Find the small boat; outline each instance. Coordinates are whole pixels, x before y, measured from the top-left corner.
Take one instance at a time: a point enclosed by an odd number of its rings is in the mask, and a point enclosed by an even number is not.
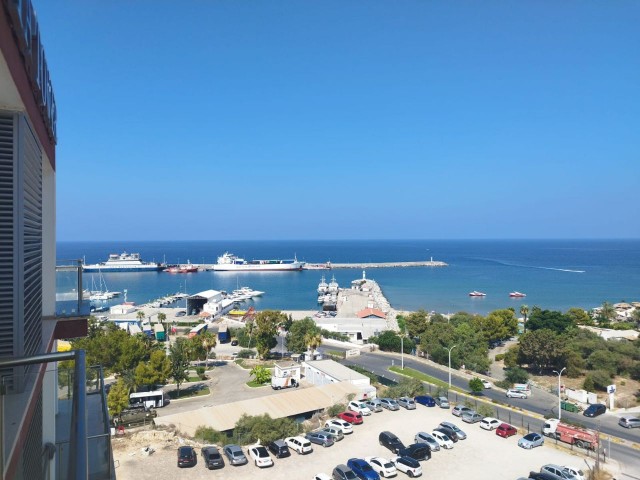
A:
[[[485,297],[486,295],[486,293],[481,292],[477,291],[473,291],[468,294],[471,297]]]
[[[519,298],[526,297],[526,294],[520,292],[514,291],[509,294],[509,296],[515,298]]]

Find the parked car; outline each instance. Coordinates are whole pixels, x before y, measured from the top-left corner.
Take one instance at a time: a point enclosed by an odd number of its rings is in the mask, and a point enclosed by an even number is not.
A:
[[[568,473],[576,480],[586,480],[585,476],[583,471],[579,469],[574,467],[564,466],[563,468],[563,472]]]
[[[396,453],[402,448],[406,448],[400,439],[396,435],[389,431],[384,431],[379,434],[379,443],[383,446],[391,451],[391,452]]]
[[[363,422],[363,418],[361,414],[353,411],[347,411],[340,413],[338,416],[339,418],[352,424],[362,424]]]
[[[435,407],[436,403],[434,398],[428,395],[421,395],[415,397],[415,402],[425,406],[428,407]]]
[[[332,477],[327,474],[323,473],[319,473],[315,475],[312,480],[332,480]]]
[[[260,445],[249,448],[249,454],[252,459],[257,467],[263,468],[275,465],[266,447]]]
[[[592,404],[584,410],[583,415],[587,417],[595,417],[605,413],[606,411],[606,406],[603,404]]]
[[[401,397],[397,399],[397,401],[398,405],[408,410],[411,410],[416,409],[416,405],[415,401],[411,398],[407,397]]]
[[[472,412],[473,410],[469,407],[462,405],[456,405],[451,411],[451,413],[455,416],[459,417],[465,413],[468,412]]]
[[[526,391],[516,390],[512,389],[508,389],[510,390],[507,390],[506,395],[508,398],[516,398],[527,399],[528,395]]]
[[[529,476],[528,478],[532,480],[557,480],[557,478],[553,475],[547,472],[530,472]]]
[[[333,436],[325,432],[319,431],[317,432],[311,432],[307,433],[305,437],[312,443],[313,443],[327,447],[332,446],[334,443]]]
[[[379,480],[380,478],[377,472],[373,469],[371,465],[364,460],[359,458],[352,458],[348,460],[347,465],[356,475],[360,480]]]
[[[284,439],[279,439],[268,443],[267,447],[273,455],[277,458],[282,458],[289,457],[291,454],[289,449]]]
[[[513,426],[506,423],[501,423],[496,429],[496,435],[506,438],[517,434],[517,429]]]
[[[396,469],[406,474],[412,478],[417,477],[422,475],[422,469],[418,461],[410,457],[395,456],[390,460],[395,464]]]
[[[319,431],[332,435],[334,442],[341,441],[344,437],[344,435],[341,429],[336,427],[326,427],[323,429]]]
[[[449,435],[438,429],[434,429],[431,434],[437,441],[441,448],[448,449],[452,449],[454,444],[452,440],[447,436]]]
[[[334,418],[335,419],[330,419],[325,422],[325,427],[333,427],[341,429],[342,433],[345,435],[353,433],[353,429],[350,423],[343,420]]]
[[[465,412],[461,417],[463,422],[472,424],[481,421],[483,417],[478,413],[474,411],[470,411],[472,412]]]
[[[366,404],[365,402],[361,401],[351,401],[350,403],[349,401],[347,408],[351,411],[353,411],[359,413],[363,416],[366,416],[371,415],[372,411],[371,410]]]
[[[373,469],[380,477],[388,478],[393,477],[397,475],[397,470],[395,466],[391,461],[386,459],[382,457],[365,457],[364,461],[365,460]]]
[[[544,444],[544,437],[537,433],[532,432],[524,436],[518,440],[518,446],[527,449],[536,448],[534,447],[540,446]]]
[[[415,443],[410,445],[405,448],[401,448],[398,452],[398,455],[402,457],[410,457],[416,460],[420,461],[427,460],[431,458],[431,452],[428,444],[424,443]]]
[[[448,400],[447,397],[441,396],[435,398],[435,402],[440,408],[444,408],[446,409],[450,408],[450,405]]]
[[[375,398],[365,402],[365,403],[369,409],[373,412],[381,412],[383,409],[382,405],[379,399]]]
[[[223,449],[223,453],[227,456],[229,463],[234,466],[247,464],[248,460],[242,450],[239,446],[234,444],[229,444],[231,445],[226,445]]]
[[[177,465],[179,468],[188,467],[194,467],[197,463],[197,458],[195,450],[190,446],[180,446],[177,451]]]
[[[459,440],[465,440],[467,437],[466,433],[462,430],[456,425],[450,422],[440,422],[439,428],[444,429],[448,436],[453,439],[452,437],[455,436]],[[449,433],[451,430],[452,434]]]
[[[341,465],[336,466],[333,471],[332,476],[334,480],[357,480],[358,477],[356,475],[349,467],[343,464],[339,464]]]
[[[392,411],[396,411],[399,410],[399,406],[397,402],[394,400],[390,398],[381,398],[380,401],[381,405],[385,408]]]
[[[484,417],[480,422],[480,427],[486,430],[487,430],[491,431],[496,429],[501,423],[499,420],[491,417]]]
[[[574,480],[573,475],[568,472],[563,470],[564,467],[558,465],[552,464],[548,464],[542,466],[540,470],[541,473],[546,473],[552,475],[554,479],[559,480]]]
[[[617,424],[625,428],[640,428],[640,418],[636,417],[628,416],[622,416]]]
[[[417,443],[426,443],[430,448],[432,452],[440,450],[440,445],[433,435],[425,432],[418,432],[413,439]]]
[[[295,451],[299,454],[303,454],[312,453],[313,449],[309,440],[301,436],[294,437],[289,437],[285,438],[285,442],[290,449]]]
[[[206,446],[201,449],[201,454],[205,467],[211,470],[212,469],[223,468],[225,465],[224,460],[218,450],[215,446]]]

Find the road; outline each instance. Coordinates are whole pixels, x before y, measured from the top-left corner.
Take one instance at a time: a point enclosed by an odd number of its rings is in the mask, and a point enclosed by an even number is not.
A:
[[[540,432],[545,421],[531,414],[557,416],[557,397],[539,389],[535,389],[533,395],[526,400],[507,398],[502,390],[485,390],[482,396],[488,399],[511,405],[519,409],[525,410],[521,413],[495,405],[496,417],[509,423],[534,431]],[[640,444],[640,431],[623,429],[617,425],[618,416],[606,414],[594,419],[563,411],[562,416],[591,429],[638,444]],[[397,381],[402,378],[387,369],[393,364],[400,366],[402,360],[399,354],[364,353],[359,356],[349,358],[343,363],[358,365],[376,374]],[[603,446],[614,459],[620,462],[623,471],[631,478],[640,478],[640,456],[637,449],[618,443],[614,441],[604,441]],[[448,383],[448,373],[446,369],[410,355],[404,355],[404,366],[417,370],[444,381]],[[468,390],[468,378],[452,372],[452,385],[464,390]],[[459,394],[452,391],[449,398],[456,401]]]

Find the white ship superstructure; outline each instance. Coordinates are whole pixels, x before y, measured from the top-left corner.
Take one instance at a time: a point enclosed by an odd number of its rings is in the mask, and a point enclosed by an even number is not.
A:
[[[226,251],[224,254],[218,257],[217,262],[213,267],[213,271],[293,271],[300,270],[304,267],[304,262],[298,261],[297,258],[281,260],[280,259],[266,260],[246,260]]]

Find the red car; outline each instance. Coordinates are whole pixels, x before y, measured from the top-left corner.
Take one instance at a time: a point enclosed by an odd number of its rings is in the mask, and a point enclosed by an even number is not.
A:
[[[345,421],[346,421],[352,424],[361,424],[363,423],[363,419],[361,414],[353,411],[346,411],[339,414],[338,417]]]
[[[504,438],[507,438],[513,435],[517,435],[517,430],[515,427],[505,423],[500,424],[496,429],[496,435],[498,435]]]

